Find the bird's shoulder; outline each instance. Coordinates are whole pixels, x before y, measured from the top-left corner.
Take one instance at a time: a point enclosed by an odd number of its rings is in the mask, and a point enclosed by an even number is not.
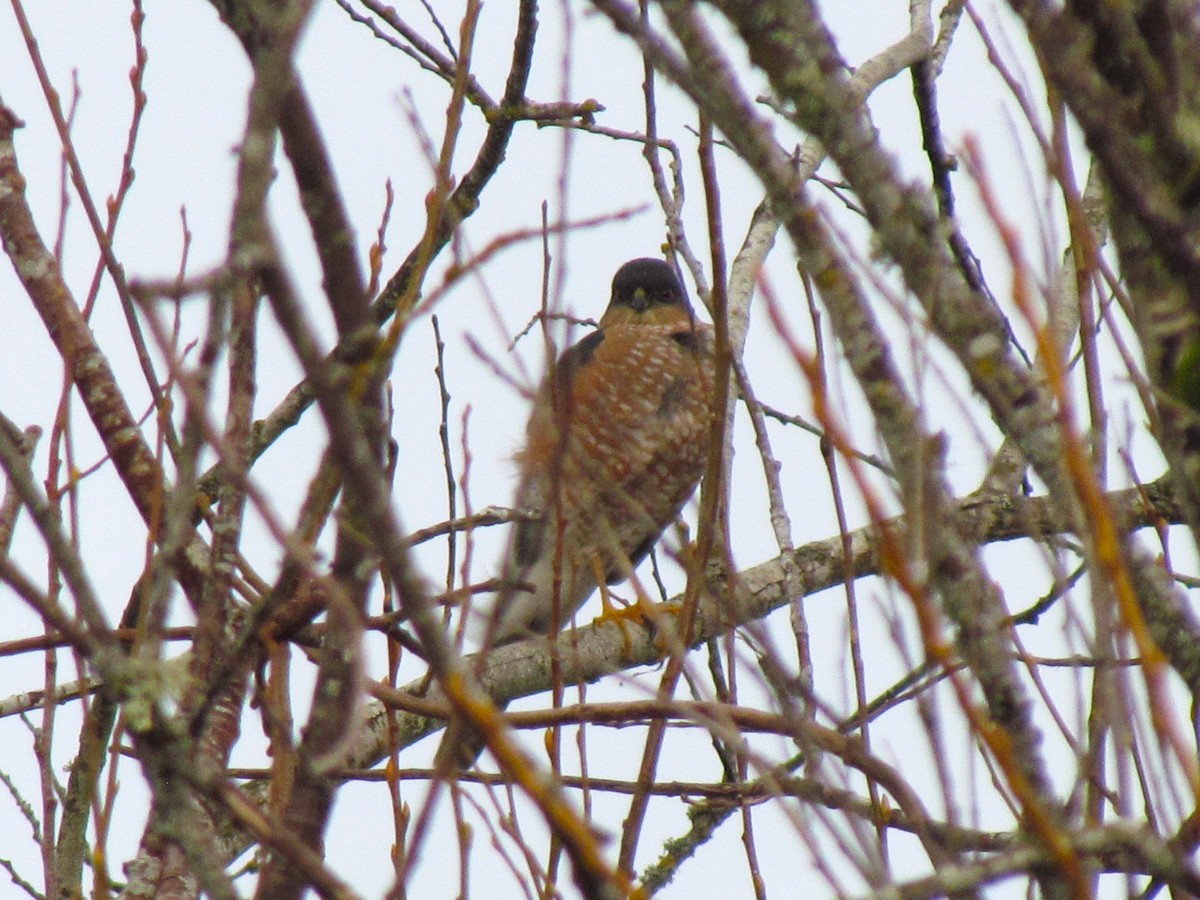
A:
[[[688,310],[672,308],[664,315],[645,315],[633,320],[605,316],[598,329],[563,351],[555,365],[556,372],[565,379],[591,365],[600,365],[623,358],[640,347],[652,347],[669,341],[688,352],[700,355],[711,355],[713,343],[713,330],[711,325],[697,321]]]
[[[603,398],[629,379],[656,381],[655,372],[661,372],[663,376],[694,370],[703,379],[712,366],[714,341],[711,326],[696,321],[688,315],[668,321],[628,323],[618,322],[596,330],[565,350],[557,360],[551,377],[542,385],[542,402],[561,407],[565,404],[576,406],[606,402]]]

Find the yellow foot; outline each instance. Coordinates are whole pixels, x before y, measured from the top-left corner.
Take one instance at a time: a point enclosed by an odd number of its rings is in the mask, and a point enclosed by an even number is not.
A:
[[[602,612],[594,621],[595,624],[614,622],[621,627],[625,650],[628,655],[632,650],[632,640],[626,626],[632,624],[648,628],[652,631],[656,648],[664,654],[669,650],[670,642],[662,626],[664,616],[669,615],[677,616],[679,612],[679,604],[670,603],[654,604],[638,590],[636,602],[630,603],[615,597],[607,590],[607,586],[600,585]],[[613,600],[617,600],[621,606],[614,605]]]
[[[667,656],[679,642],[678,636],[679,630],[678,620],[682,607],[680,603],[665,602],[658,604],[650,604],[646,612],[646,620],[654,635],[654,643],[661,656]],[[668,616],[675,621],[668,622]]]
[[[647,616],[637,603],[629,603],[611,594],[606,584],[601,581],[599,588],[602,607],[602,613],[594,620],[594,624],[614,622],[621,627],[624,646],[627,656],[632,650],[632,640],[629,633],[624,626],[631,621],[642,626],[648,621]],[[614,600],[621,605],[614,605]]]

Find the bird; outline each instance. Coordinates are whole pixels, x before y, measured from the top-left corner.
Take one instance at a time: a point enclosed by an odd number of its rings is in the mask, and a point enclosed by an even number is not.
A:
[[[607,601],[607,586],[627,580],[695,491],[706,466],[714,377],[714,340],[711,326],[698,322],[682,282],[672,265],[659,258],[638,258],[621,265],[614,276],[608,305],[596,329],[563,352],[536,392],[522,447],[516,455],[519,477],[513,508],[517,511],[501,566],[501,588],[483,612],[480,642],[484,650],[534,636],[552,636],[568,624],[598,586]],[[465,769],[482,749],[453,728],[448,730],[438,757],[454,756]]]

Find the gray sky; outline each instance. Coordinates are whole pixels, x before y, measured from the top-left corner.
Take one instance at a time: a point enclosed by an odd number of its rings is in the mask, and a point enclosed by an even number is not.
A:
[[[187,273],[199,275],[224,258],[227,242],[236,146],[243,128],[249,71],[242,51],[206,3],[146,2],[148,103],[135,158],[136,179],[115,238],[117,251],[131,279],[171,278],[180,264],[183,207],[192,237]],[[331,0],[320,0],[299,54],[300,69],[324,129],[364,261],[379,224],[386,180],[395,191],[383,272],[390,274],[419,236],[430,173],[413,120],[439,142],[447,87],[350,21]],[[553,219],[583,220],[645,206],[638,216],[598,228],[570,232],[551,246],[559,267],[550,294],[575,316],[599,317],[614,269],[628,258],[656,254],[664,232],[640,145],[522,123],[480,210],[463,228],[461,254],[470,257],[501,235],[538,226],[544,201]],[[521,439],[528,402],[470,349],[468,337],[485,347],[517,381],[532,386],[543,369],[544,351],[536,330],[510,355],[505,348],[538,309],[542,262],[539,242],[528,240],[500,253],[478,275],[457,285],[436,308],[445,340],[455,474],[461,476],[464,421],[470,448],[470,504],[475,508],[509,502],[513,485],[510,457]],[[73,133],[90,189],[100,204],[114,190],[129,121],[131,41],[126,4],[28,0],[27,8],[54,86],[68,99],[75,70],[81,90]],[[1045,222],[1045,177],[972,30],[964,24],[941,83],[943,127],[951,143],[981,133],[989,172],[1014,221]],[[594,98],[606,107],[596,121],[620,130],[642,130],[641,61],[600,16],[570,3],[571,42],[563,46],[563,4],[546,3],[530,99]],[[393,380],[399,462],[395,508],[410,529],[446,518],[445,478],[435,439],[439,413],[430,320],[422,314],[404,338]],[[61,378],[60,363],[6,262],[0,269],[0,409],[17,423],[50,426]],[[47,240],[54,235],[59,195],[59,147],[10,8],[0,11],[0,98],[27,122],[16,144],[34,210]],[[117,617],[143,561],[144,528],[108,466],[84,481],[81,544],[109,613]],[[379,896],[392,881],[386,856],[392,837],[386,789],[373,783],[344,787],[329,832],[329,863],[367,897]],[[816,439],[788,434],[776,444],[796,545],[838,533]],[[973,428],[952,429],[967,392],[954,375],[947,385],[934,348],[904,349],[935,428],[952,428],[951,478],[962,492],[977,484],[985,458]],[[738,414],[734,481],[734,555],[743,567],[775,555],[759,464],[747,418]],[[323,443],[323,427],[312,412],[253,471],[276,516],[290,525]],[[745,359],[760,400],[808,417],[807,388],[758,305]],[[898,0],[827,4],[846,59],[856,65],[905,33],[908,5]],[[329,336],[311,243],[285,163],[272,195],[272,222],[314,317]],[[666,895],[715,898],[746,884],[739,828],[728,824]],[[927,179],[907,74],[880,89],[870,101],[876,124],[913,178]],[[704,258],[703,196],[695,158],[694,116],[678,92],[660,80],[660,129],[684,151],[688,233]],[[829,699],[850,706],[843,600],[829,592],[808,608]],[[769,887],[787,896],[804,843],[777,807],[755,812],[760,861]],[[92,325],[140,415],[148,404],[114,293],[104,280]],[[451,896],[457,887],[457,853],[448,806],[443,799],[410,896]],[[498,98],[512,45],[510,5],[490,2],[483,13],[473,67],[482,84]],[[903,604],[874,579],[862,585],[873,655],[872,690],[904,672],[881,610]],[[720,158],[726,237],[732,257],[762,190],[728,151]],[[787,239],[779,240],[766,272],[799,341],[812,347],[811,327]],[[135,850],[144,798],[136,765],[125,759],[109,856],[122,861]],[[998,295],[1008,290],[1007,268],[965,176],[956,180],[965,226]],[[300,376],[266,313],[258,414],[267,413]],[[73,195],[64,241],[66,279],[82,302],[96,264],[96,249]],[[704,736],[669,741],[661,774],[670,779],[712,779],[716,770]],[[641,868],[687,826],[679,802],[652,806],[637,865]],[[0,833],[16,836],[0,847],[36,883],[38,865],[16,804],[0,793]],[[23,748],[3,765],[34,801],[37,784],[26,727],[11,717],[0,721],[0,745]],[[593,730],[589,739],[593,774],[631,775],[630,737]],[[29,655],[0,659],[3,695],[41,685],[41,659]],[[590,699],[644,696],[658,685],[658,671],[629,673],[587,693]],[[839,377],[841,413],[864,449],[875,450],[875,437],[847,378]],[[37,621],[2,587],[0,641],[37,633]],[[472,876],[474,888],[511,883],[480,829]],[[1032,226],[1024,234],[1033,266],[1043,273],[1065,242]],[[478,533],[471,580],[488,578],[504,536],[496,529]],[[75,454],[80,469],[94,465],[102,451],[75,403]],[[25,522],[13,552],[27,573],[44,573],[45,555]],[[281,550],[258,525],[250,559],[270,578]],[[485,123],[468,109],[455,169],[470,163]],[[75,709],[60,712],[56,765],[66,765],[77,725]],[[261,763],[259,725],[251,715],[234,763]],[[864,250],[862,231],[831,195],[813,187],[856,246]],[[594,819],[617,827],[628,800],[596,796]],[[418,557],[434,584],[445,575],[444,544],[430,544]],[[904,759],[910,739],[902,728],[881,734],[880,755]],[[194,298],[185,309],[185,333],[200,336],[204,301]],[[790,636],[785,612],[769,623],[787,659]],[[404,764],[423,765],[433,751],[429,740],[405,755]],[[1025,558],[1033,586],[1045,584],[1041,560]],[[747,659],[742,688],[751,699],[759,693]],[[69,653],[59,655],[59,679],[74,678]],[[865,522],[858,497],[848,497],[853,526]],[[675,566],[664,566],[669,589],[683,584]],[[1017,578],[1010,606],[1028,606]],[[296,692],[300,721],[308,701],[305,686]],[[775,757],[786,753],[782,741],[762,742]],[[848,872],[844,886],[855,894],[864,886]],[[34,470],[45,477],[45,440]],[[376,646],[372,678],[384,672]],[[898,348],[911,337],[897,325]],[[421,792],[405,795],[419,810]]]

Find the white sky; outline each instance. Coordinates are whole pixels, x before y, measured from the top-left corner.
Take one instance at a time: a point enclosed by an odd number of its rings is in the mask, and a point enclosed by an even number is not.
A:
[[[235,146],[243,127],[249,70],[242,51],[206,3],[146,1],[147,108],[135,162],[137,177],[119,227],[116,248],[130,278],[170,278],[180,263],[182,206],[193,236],[188,273],[202,273],[222,259],[227,245]],[[383,272],[389,276],[419,235],[430,172],[405,109],[407,95],[436,143],[449,89],[348,20],[331,0],[320,0],[299,54],[300,69],[328,141],[364,261],[379,222],[386,179],[396,191]],[[570,234],[552,249],[564,263],[561,302],[574,315],[598,317],[607,299],[609,279],[621,261],[657,252],[664,231],[639,145],[519,124],[504,165],[463,230],[467,254],[514,230],[537,227],[543,200],[559,216],[559,178],[566,177],[569,219],[577,220],[649,204],[650,210],[627,222]],[[504,349],[538,307],[542,249],[533,241],[502,253],[475,279],[457,286],[437,309],[445,339],[456,474],[461,472],[462,420],[469,407],[472,507],[508,503],[513,485],[509,458],[521,438],[527,405],[466,346],[468,334],[503,361],[507,370],[536,380],[543,367],[536,331],[511,358]],[[131,42],[126,4],[26,0],[52,82],[67,99],[74,70],[82,90],[73,133],[91,190],[99,203],[114,190],[129,119]],[[954,145],[969,133],[989,136],[985,156],[1011,219],[1044,222],[1045,174],[1018,152],[1010,102],[968,25],[964,24],[940,85],[944,133]],[[406,336],[393,379],[400,458],[395,505],[408,528],[430,525],[445,518],[444,474],[436,445],[438,409],[430,323],[422,316]],[[49,430],[62,367],[6,262],[0,268],[0,410],[22,425],[37,423]],[[17,137],[17,151],[35,213],[48,241],[54,234],[59,191],[59,146],[9,8],[0,11],[0,98],[28,123]],[[632,132],[642,128],[641,61],[601,18],[572,2],[567,98],[594,98],[607,107],[598,122]],[[143,527],[108,467],[83,484],[82,550],[110,615],[116,618],[143,563]],[[377,783],[344,788],[329,833],[329,864],[367,897],[379,896],[391,882],[386,853],[392,837],[386,790]],[[773,429],[797,545],[836,534],[826,476],[813,438]],[[253,473],[284,523],[291,522],[324,440],[315,411],[264,457]],[[734,496],[734,552],[739,565],[752,565],[775,555],[749,422],[739,415]],[[853,65],[899,38],[907,28],[907,3],[898,0],[827,4],[845,56]],[[757,307],[746,360],[760,400],[808,416],[807,390]],[[272,196],[273,223],[313,316],[331,333],[319,290],[319,272],[284,160]],[[664,896],[741,896],[746,884],[739,825],[730,822]],[[876,124],[911,176],[927,179],[907,74],[880,89],[870,101]],[[660,80],[661,129],[686,155],[689,235],[704,257],[703,198],[694,157],[693,117],[677,93]],[[788,896],[804,846],[776,811],[755,812],[759,855],[769,890]],[[147,403],[114,293],[104,281],[93,327],[139,415]],[[513,42],[511,4],[487,3],[475,55],[475,74],[498,99]],[[457,888],[457,858],[447,806],[443,805],[409,896],[450,897]],[[546,3],[529,98],[549,102],[564,96],[562,3]],[[735,253],[762,190],[728,151],[720,157],[728,253]],[[844,600],[831,591],[808,606],[819,661],[833,673],[847,672]],[[872,645],[872,692],[904,671],[876,606],[896,601],[873,580],[861,586]],[[266,313],[258,414],[267,413],[298,378],[298,369]],[[964,176],[956,180],[966,228],[998,295],[1008,290],[1006,267]],[[781,239],[770,260],[769,277],[802,341],[811,346],[810,328],[789,245]],[[65,274],[78,299],[85,294],[97,254],[74,196],[65,241]],[[109,846],[113,861],[129,857],[139,835],[140,775],[127,759],[122,767],[122,809]],[[27,879],[41,881],[26,827],[10,798],[0,792],[0,856],[12,857]],[[0,720],[5,770],[37,801],[27,730],[13,718]],[[641,843],[639,870],[686,827],[678,800],[653,805]],[[712,779],[715,764],[702,739],[667,744],[664,777]],[[630,774],[631,735],[592,732],[593,774]],[[977,485],[983,459],[974,433],[954,433],[949,475],[963,492]],[[41,685],[38,658],[0,658],[0,695]],[[488,868],[487,834],[479,830],[473,885],[484,896],[514,896],[502,870]],[[0,642],[37,633],[37,620],[1,587]],[[937,429],[961,414],[935,375],[925,378],[926,411]],[[588,692],[590,698],[640,696],[657,685],[659,673],[650,670]],[[39,577],[46,564],[26,521],[13,551],[25,570]],[[98,460],[98,441],[75,403],[76,454],[81,468]],[[270,580],[280,550],[256,527],[247,554]],[[866,449],[874,449],[874,435],[845,380],[844,415]],[[480,532],[472,580],[487,578],[503,535]],[[1027,607],[1046,584],[1043,568],[1025,555],[1029,589],[1008,595],[1013,609]],[[483,130],[482,118],[469,109],[455,169],[470,163]],[[56,764],[66,764],[78,724],[73,710],[60,714]],[[596,799],[595,818],[617,829],[628,799]],[[837,673],[817,685],[838,706],[851,706],[847,679]],[[420,557],[430,579],[441,580],[445,567],[443,545],[429,546]],[[909,751],[903,730],[880,739],[879,754],[902,761]],[[235,761],[253,763],[262,746],[253,717]],[[191,336],[201,335],[203,300],[191,300],[186,321]],[[1042,270],[1042,235],[1029,228],[1026,251]],[[434,745],[429,741],[404,756],[404,764],[424,764]],[[782,648],[789,646],[785,613],[771,623]],[[69,654],[60,655],[59,678],[74,678]],[[857,499],[850,497],[852,526],[864,522]],[[897,871],[905,872],[903,840],[895,842]],[[409,2],[399,12],[418,22],[420,7]],[[45,440],[34,471],[45,477]],[[864,885],[847,875],[851,894]]]

